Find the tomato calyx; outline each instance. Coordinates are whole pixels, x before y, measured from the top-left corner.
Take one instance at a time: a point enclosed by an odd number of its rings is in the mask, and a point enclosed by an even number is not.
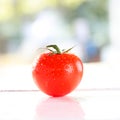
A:
[[[74,48],[72,47],[66,50],[62,50],[61,52],[60,48],[56,45],[47,45],[46,48],[51,52],[53,53],[51,54],[60,54],[67,53],[72,49]],[[51,48],[52,48],[52,49],[51,50]],[[53,51],[53,49],[54,49],[54,50]]]
[[[61,54],[61,52],[58,46],[56,45],[50,45],[46,46],[48,50],[55,54]],[[53,50],[49,48],[51,48],[55,49]]]

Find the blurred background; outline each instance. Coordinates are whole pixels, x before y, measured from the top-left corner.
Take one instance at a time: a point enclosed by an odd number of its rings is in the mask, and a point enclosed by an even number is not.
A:
[[[61,49],[67,49],[71,47],[76,46],[70,51],[81,57],[82,61],[86,63],[90,62],[115,61],[120,61],[120,55],[119,53],[120,49],[120,44],[119,40],[120,36],[120,13],[119,15],[120,7],[120,0],[33,0],[0,0],[0,65],[9,64],[16,64],[31,63],[36,53],[36,49],[44,47],[49,44],[55,44],[59,45]]]

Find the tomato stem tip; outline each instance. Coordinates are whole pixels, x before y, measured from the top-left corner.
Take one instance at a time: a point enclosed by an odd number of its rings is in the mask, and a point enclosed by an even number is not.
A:
[[[54,53],[61,54],[61,52],[58,46],[56,45],[50,45],[46,46],[48,50]],[[48,48],[52,48],[56,50],[57,51],[54,51]]]

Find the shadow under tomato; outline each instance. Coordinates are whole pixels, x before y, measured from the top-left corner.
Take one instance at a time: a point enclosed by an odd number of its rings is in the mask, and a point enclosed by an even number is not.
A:
[[[37,106],[36,111],[35,120],[83,120],[84,118],[84,113],[80,105],[81,104],[77,102],[77,101],[70,97],[51,97],[46,100],[42,102]]]

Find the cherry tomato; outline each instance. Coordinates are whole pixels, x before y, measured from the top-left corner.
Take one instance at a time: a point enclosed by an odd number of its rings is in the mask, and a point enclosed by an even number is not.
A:
[[[55,45],[50,45],[46,47],[53,52],[50,52],[41,54],[35,61],[33,67],[32,73],[33,77],[34,80],[39,89],[48,95],[55,97],[58,97],[63,96],[71,92],[77,87],[81,80],[83,75],[83,64],[80,58],[73,54],[68,53],[68,52],[70,49],[64,52],[60,52],[59,48]],[[52,51],[52,50],[48,48],[52,47],[57,51]]]

